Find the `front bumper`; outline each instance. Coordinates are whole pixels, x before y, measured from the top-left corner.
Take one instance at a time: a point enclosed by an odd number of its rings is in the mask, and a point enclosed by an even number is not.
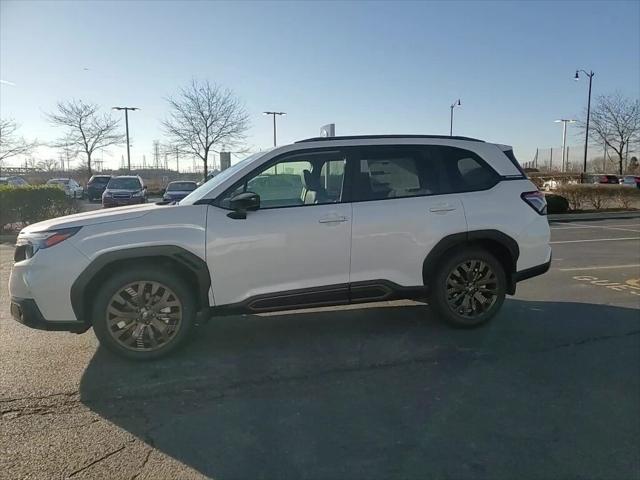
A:
[[[18,322],[26,326],[34,329],[50,331],[67,331],[75,333],[82,333],[89,329],[89,326],[83,322],[77,321],[49,321],[44,318],[34,299],[25,298],[11,297],[11,302],[10,309],[12,317]]]

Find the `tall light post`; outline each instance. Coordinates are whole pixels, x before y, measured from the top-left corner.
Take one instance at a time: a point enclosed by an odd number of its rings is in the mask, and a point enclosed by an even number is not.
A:
[[[566,139],[567,123],[575,123],[576,121],[577,120],[569,119],[559,119],[554,121],[556,122],[554,123],[562,123],[563,125],[563,131],[562,154],[562,171],[566,170],[565,169],[566,161],[569,161],[566,157]]]
[[[126,137],[127,147],[127,161],[128,171],[131,171],[130,152],[129,132],[128,119],[128,110],[134,111],[140,109],[136,107],[112,107],[113,110],[117,110],[119,111],[124,110],[125,114]]]
[[[579,78],[579,73],[582,72],[589,77],[588,99],[587,114],[586,123],[584,156],[583,169],[583,173],[586,173],[587,167],[587,156],[589,133],[590,109],[592,86],[592,80],[594,75],[594,71],[587,72],[582,69],[578,69],[575,73],[574,80],[578,81],[580,77]]]
[[[452,136],[453,125],[454,109],[457,106],[461,106],[461,100],[459,99],[453,103],[450,107],[450,136]]]
[[[276,146],[277,142],[276,137],[277,139],[276,120],[276,116],[279,116],[286,115],[286,112],[266,111],[262,114],[265,115],[272,115],[273,117],[273,143],[274,147]]]

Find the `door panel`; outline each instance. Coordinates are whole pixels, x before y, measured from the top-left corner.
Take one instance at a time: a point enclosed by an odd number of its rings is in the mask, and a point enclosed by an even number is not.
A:
[[[423,285],[422,270],[422,263],[429,251],[445,236],[466,231],[466,222],[462,202],[452,194],[433,196],[398,198],[375,201],[353,203],[351,268],[350,281],[354,282],[378,279],[388,280],[403,286],[414,286]]]
[[[227,217],[229,210],[212,206],[208,207],[207,234],[207,260],[211,273],[215,305],[221,305],[239,302],[258,295],[330,285],[347,284],[349,276],[349,256],[351,225],[351,204],[327,204],[267,209],[247,213],[247,219],[235,220]]]

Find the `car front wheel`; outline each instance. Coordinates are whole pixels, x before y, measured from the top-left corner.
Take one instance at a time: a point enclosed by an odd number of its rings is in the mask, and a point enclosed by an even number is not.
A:
[[[174,351],[186,342],[195,323],[196,305],[193,295],[179,277],[149,266],[144,266],[131,271],[125,271],[112,276],[100,288],[94,305],[92,318],[94,330],[101,344],[120,355],[133,360],[149,360],[164,356]]]
[[[442,263],[432,284],[429,304],[448,323],[455,327],[462,328],[471,328],[484,324],[494,317],[501,307],[504,301],[506,293],[506,275],[500,262],[491,253],[479,248],[473,248],[453,255]]]

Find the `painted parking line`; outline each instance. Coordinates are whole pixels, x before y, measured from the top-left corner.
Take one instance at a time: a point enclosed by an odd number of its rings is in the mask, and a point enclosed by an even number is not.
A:
[[[621,238],[610,238],[590,239],[574,240],[554,241],[548,242],[551,244],[560,244],[579,243],[596,242],[619,241],[627,241],[640,240],[640,237],[625,237]]]
[[[568,225],[558,228],[550,227],[554,230],[559,230],[582,229],[602,229],[620,231],[627,231],[631,232],[640,233],[640,229],[632,229],[626,227],[632,227],[636,226],[640,224],[614,225],[592,225],[560,223],[558,224],[563,225]]]
[[[628,265],[598,266],[575,267],[567,268],[561,268],[557,270],[564,271],[573,271],[594,270],[617,269],[636,268],[640,267],[640,264],[626,264]]]
[[[626,224],[604,225],[590,225],[578,224],[566,222],[550,222],[551,228],[559,230],[570,229],[598,228],[617,228],[636,227],[640,227],[640,223],[634,224]],[[553,225],[560,225],[560,227],[556,227]]]

